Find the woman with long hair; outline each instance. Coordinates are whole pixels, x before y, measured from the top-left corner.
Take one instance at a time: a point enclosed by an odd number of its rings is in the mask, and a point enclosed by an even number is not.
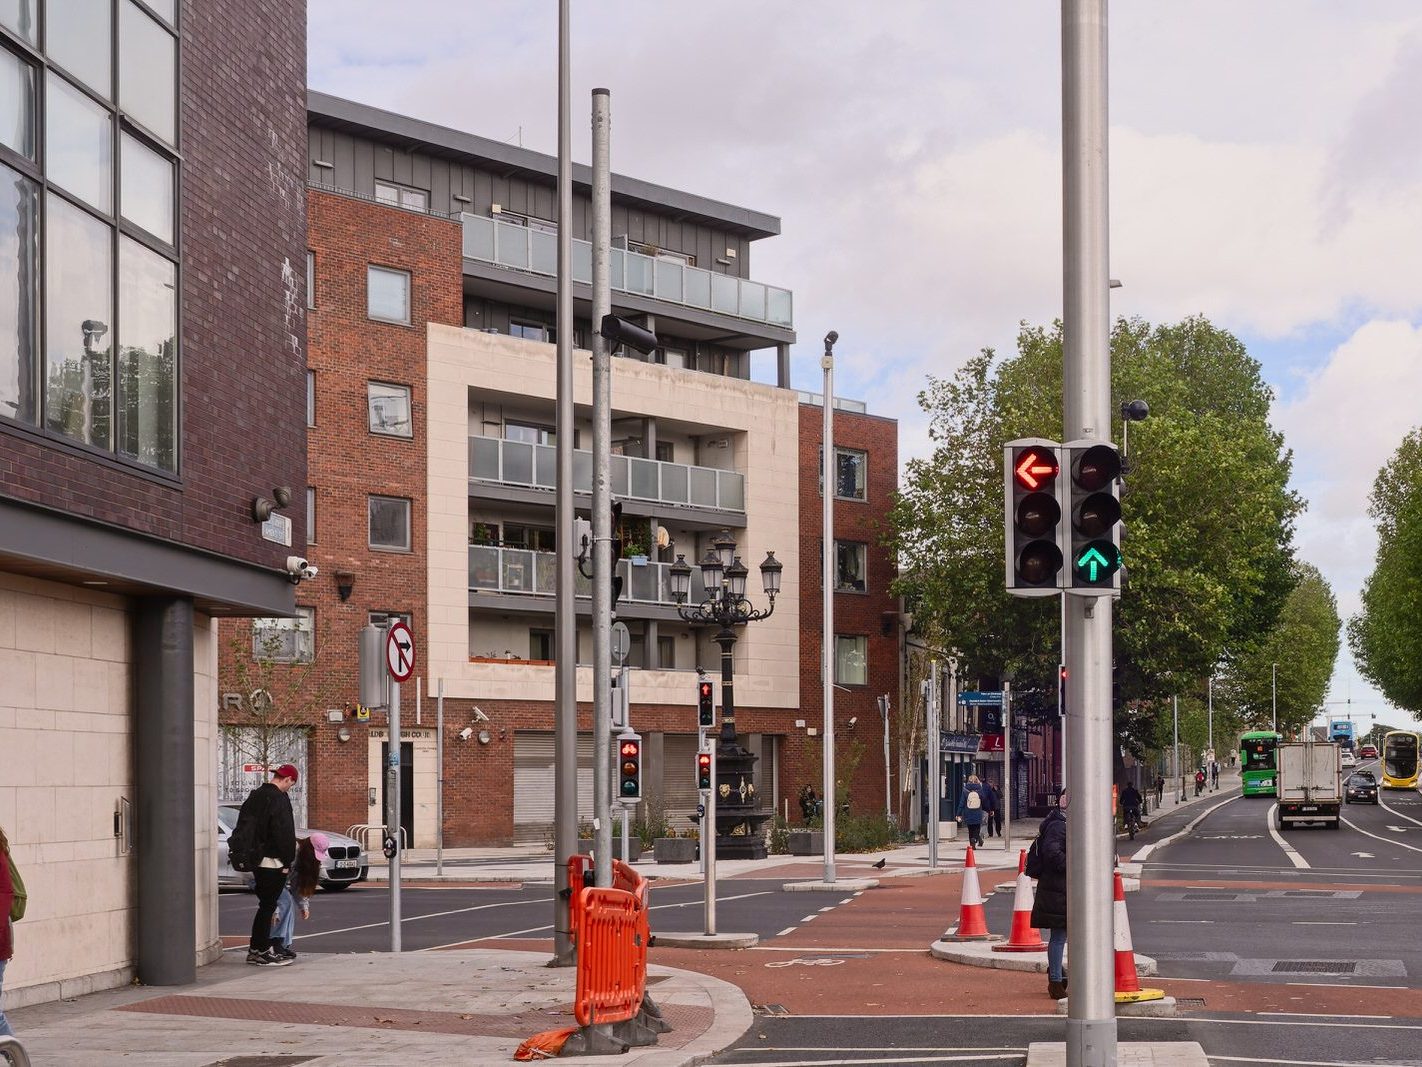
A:
[[[297,957],[292,948],[296,909],[300,910],[303,919],[310,919],[309,901],[319,886],[322,864],[326,862],[329,841],[325,834],[316,832],[305,838],[298,839],[297,852],[286,887],[281,896],[273,923],[272,948],[277,955],[291,961]]]
[[[13,957],[13,927],[9,918],[14,896],[14,886],[10,875],[9,860],[9,843],[3,828],[0,826],[0,996],[3,996],[3,980],[7,962]],[[0,1001],[0,1037],[15,1035],[3,1012],[3,1003]]]

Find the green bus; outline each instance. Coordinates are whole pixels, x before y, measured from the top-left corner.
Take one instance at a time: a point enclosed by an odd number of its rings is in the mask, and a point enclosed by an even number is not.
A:
[[[1276,797],[1276,749],[1281,736],[1273,731],[1250,731],[1242,734],[1240,743],[1241,749],[1240,763],[1243,795]]]

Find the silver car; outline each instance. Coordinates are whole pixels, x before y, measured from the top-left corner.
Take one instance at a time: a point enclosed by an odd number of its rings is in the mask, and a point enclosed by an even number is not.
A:
[[[343,890],[353,883],[365,881],[368,876],[368,860],[360,843],[344,835],[328,831],[321,831],[328,839],[328,861],[322,865],[320,886],[328,890]],[[218,837],[218,886],[249,889],[253,888],[253,874],[235,871],[230,865],[228,855],[228,840],[237,823],[240,807],[236,805],[220,805],[217,809]],[[314,831],[298,827],[296,834],[298,838],[309,836]]]

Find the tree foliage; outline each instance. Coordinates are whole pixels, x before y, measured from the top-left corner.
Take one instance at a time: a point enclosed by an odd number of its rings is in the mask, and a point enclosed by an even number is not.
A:
[[[1422,426],[1408,434],[1375,480],[1368,510],[1377,523],[1379,542],[1374,569],[1363,589],[1361,611],[1349,621],[1349,642],[1360,673],[1393,703],[1422,717],[1422,515]]]
[[[1117,723],[1129,746],[1139,751],[1169,740],[1158,731],[1163,696],[1204,689],[1201,679],[1277,621],[1295,581],[1292,550],[1293,523],[1303,504],[1287,487],[1292,457],[1267,421],[1272,394],[1240,341],[1199,317],[1170,326],[1120,319],[1112,332],[1112,412],[1123,402],[1142,398],[1150,404],[1150,418],[1131,427],[1122,548],[1126,570],[1116,618],[1116,659],[1122,699],[1132,708]],[[901,566],[900,590],[910,600],[917,630],[941,647],[959,648],[969,675],[1014,677],[1014,689],[1052,690],[1060,650],[1057,600],[1010,598],[1004,588],[1001,454],[1005,441],[1025,436],[1062,437],[1062,327],[1021,327],[1016,355],[1000,361],[990,349],[971,359],[950,379],[932,379],[918,399],[930,418],[933,455],[909,462],[892,517],[891,543]],[[1112,417],[1112,436],[1119,444],[1120,418]]]

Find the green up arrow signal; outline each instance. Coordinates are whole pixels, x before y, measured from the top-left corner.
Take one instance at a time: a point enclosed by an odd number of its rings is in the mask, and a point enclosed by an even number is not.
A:
[[[1108,579],[1119,569],[1121,560],[1115,545],[1111,541],[1100,540],[1089,543],[1074,560],[1074,567],[1079,577],[1089,582],[1094,583]]]

